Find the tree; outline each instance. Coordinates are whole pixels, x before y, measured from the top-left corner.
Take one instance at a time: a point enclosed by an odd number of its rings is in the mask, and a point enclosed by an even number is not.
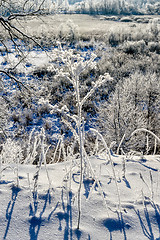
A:
[[[24,45],[30,41],[32,41],[35,45],[42,46],[31,36],[27,35],[23,28],[19,28],[17,23],[29,16],[38,16],[45,12],[44,6],[45,0],[39,1],[40,2],[29,0],[24,1],[8,0],[1,0],[0,3],[0,53],[3,59],[3,61],[0,67],[0,82],[1,86],[0,87],[1,99],[2,106],[0,109],[0,123],[1,133],[4,138],[6,134],[4,130],[5,126],[5,122],[7,122],[7,118],[11,116],[11,112],[9,110],[16,106],[15,101],[13,101],[13,97],[9,99],[10,95],[14,96],[15,94],[20,97],[20,92],[22,92],[21,97],[25,97],[22,88],[26,93],[26,97],[32,92],[24,81],[23,83],[21,77],[18,77],[16,71],[17,67],[21,62],[26,60],[28,54],[23,52]],[[6,65],[8,58],[9,53],[13,53],[15,56],[17,55],[18,62],[12,64],[12,69],[11,66],[7,67]],[[9,89],[13,88],[17,89],[12,94]]]
[[[142,128],[146,128],[154,133],[158,135],[159,133],[159,125],[158,120],[160,116],[159,111],[160,94],[159,89],[160,88],[158,79],[154,73],[143,74],[139,72],[136,72],[126,79],[122,83],[118,83],[116,87],[115,92],[110,95],[109,101],[105,102],[100,111],[100,118],[102,117],[104,120],[102,125],[100,125],[101,129],[106,137],[107,142],[115,141],[117,148],[124,134],[126,141],[124,141],[123,148],[128,151],[132,149],[140,151],[146,151],[146,134],[136,135],[135,139],[130,139],[130,135],[135,129]],[[153,149],[154,143],[153,138],[151,138],[150,149],[154,150]]]

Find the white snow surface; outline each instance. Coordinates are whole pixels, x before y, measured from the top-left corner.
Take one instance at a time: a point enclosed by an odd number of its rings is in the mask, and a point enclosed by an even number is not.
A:
[[[120,194],[121,206],[119,206],[118,197],[115,181],[112,171],[111,163],[107,161],[104,153],[97,156],[90,156],[90,162],[95,175],[98,180],[99,184],[94,184],[95,180],[90,172],[85,171],[81,195],[81,214],[80,229],[77,231],[77,219],[78,215],[77,202],[77,194],[79,183],[79,159],[68,160],[66,163],[59,163],[47,165],[49,176],[52,182],[50,188],[44,164],[40,171],[37,190],[38,194],[38,198],[37,205],[35,200],[32,196],[34,182],[33,177],[37,169],[35,165],[19,165],[19,169],[18,173],[19,179],[19,187],[16,186],[17,182],[16,173],[17,166],[14,164],[8,166],[2,164],[2,175],[0,181],[0,239],[13,240],[91,240],[89,239],[98,240],[131,240],[160,239],[160,193],[159,184],[160,156],[150,156],[126,157],[115,155],[112,156],[116,175],[116,180]],[[69,173],[72,165],[72,174]],[[124,157],[126,163],[124,168]],[[35,208],[35,214],[32,212]]]

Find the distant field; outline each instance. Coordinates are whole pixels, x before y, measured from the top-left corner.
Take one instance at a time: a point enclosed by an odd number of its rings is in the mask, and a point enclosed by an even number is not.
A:
[[[104,20],[105,16],[95,16],[75,14],[55,14],[57,15],[52,15],[36,17],[32,17],[25,19],[19,19],[17,23],[17,20],[15,24],[25,32],[30,35],[38,37],[38,38],[43,36],[47,37],[54,38],[59,34],[63,32],[63,33],[74,30],[74,34],[77,34],[84,39],[93,37],[98,38],[102,38],[110,32],[121,31],[126,31],[126,26],[129,31],[133,32],[136,28],[143,29],[147,25],[147,21],[152,18],[160,18],[159,16],[132,16],[127,18],[131,18],[131,22],[125,22],[109,20]],[[147,19],[146,23],[142,23],[140,19]],[[0,33],[2,34],[2,29]]]

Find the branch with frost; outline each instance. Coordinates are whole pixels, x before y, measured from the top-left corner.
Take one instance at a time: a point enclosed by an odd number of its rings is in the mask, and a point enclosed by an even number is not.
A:
[[[160,143],[160,138],[158,137],[156,136],[158,135],[156,135],[151,131],[144,128],[139,128],[141,129],[138,129],[133,132],[132,131],[131,137],[137,133],[140,132],[146,132],[150,134]]]
[[[25,164],[33,164],[34,161],[37,154],[37,149],[40,145],[40,140],[39,135],[34,136],[36,135],[34,135],[35,128],[33,128],[29,136],[29,139],[27,145],[27,154],[26,154],[27,156],[24,161]],[[33,142],[31,141],[32,139],[33,137]]]
[[[13,75],[6,71],[2,70],[0,70],[0,73],[7,75],[10,79],[17,83],[19,88],[20,88],[21,90],[20,85],[26,89],[30,92],[30,89],[26,86],[19,80],[13,76]]]
[[[78,124],[78,117],[75,115],[71,115],[67,106],[65,105],[60,108],[59,108],[57,104],[55,105],[54,106],[49,103],[49,100],[42,98],[40,100],[39,98],[38,104],[48,107],[50,109],[51,113],[55,113],[58,112],[62,114],[62,116],[69,118],[71,120],[72,120],[76,123],[76,127]],[[68,124],[71,122],[67,121],[64,117],[62,121],[66,123],[64,124]],[[69,127],[70,129],[72,128],[70,127]]]
[[[55,163],[55,158],[59,147],[62,140],[62,136],[60,136],[55,150],[54,153],[53,158],[51,160],[50,164]]]
[[[46,139],[45,135],[45,131],[43,127],[42,129],[39,137],[40,139],[40,146],[41,150],[39,158],[39,162],[38,164],[36,173],[35,173],[33,178],[34,180],[34,190],[33,190],[35,194],[36,198],[37,196],[37,190],[38,184],[39,174],[43,163],[45,166],[45,168],[49,184],[49,189],[51,185],[51,182],[47,168],[46,163],[46,155],[49,148],[47,148],[46,152],[45,149],[45,137]]]
[[[96,89],[103,85],[106,81],[111,81],[113,80],[109,74],[107,73],[103,74],[105,75],[100,76],[98,80],[96,82],[93,87],[82,100],[81,102],[81,106],[83,106],[83,105],[90,96],[94,93]]]
[[[144,128],[139,128],[141,129],[138,129],[133,132],[132,133],[130,137],[131,137],[137,133],[140,132],[145,132],[151,134],[155,139],[155,143],[153,156],[155,154],[157,143],[158,141],[160,144],[160,138],[151,131]],[[149,147],[148,144],[148,136],[147,138],[147,151]]]
[[[40,5],[37,10],[33,10],[29,12],[30,11],[27,12],[23,11],[25,12],[16,13],[12,13],[7,17],[7,21],[8,19],[9,21],[17,18],[22,18],[30,16],[36,16],[41,14],[41,11],[44,9],[41,8],[43,4],[45,1],[45,0],[40,4]]]
[[[22,37],[23,37],[30,40],[42,49],[51,60],[53,60],[52,58],[47,52],[45,48],[31,36],[30,36],[11,23],[11,21],[10,21],[13,17],[13,20],[15,15],[15,18],[18,17],[18,14],[14,14],[12,15],[11,15],[7,18],[5,18],[1,16],[0,17],[0,23],[4,29],[8,32],[9,35],[11,40],[16,47],[20,52],[20,50],[17,44],[16,43],[15,38],[18,39]],[[30,13],[30,15],[35,15],[32,13]],[[46,0],[43,0],[43,4],[44,2]],[[25,17],[25,13],[23,16],[24,17]],[[22,17],[22,14],[20,14],[21,16]],[[18,35],[19,33],[19,37]]]
[[[95,55],[97,54],[92,53],[92,54],[89,60],[84,61],[84,59],[80,57],[77,59],[78,61],[71,65],[73,76],[73,77],[78,75],[78,76],[83,72],[89,67],[92,69],[94,69],[96,65],[96,64],[95,60],[97,56]]]
[[[65,72],[61,69],[58,70],[58,76],[65,77],[73,84],[74,84],[76,76],[78,76],[89,67],[92,69],[95,68],[96,64],[95,60],[97,56],[96,54],[92,53],[90,58],[89,60],[85,60],[85,58],[81,56],[80,55],[80,54],[75,55],[73,51],[74,50],[63,50],[60,44],[58,49],[55,49],[54,55],[54,59],[60,62],[61,62],[68,68],[69,72]]]
[[[119,151],[122,144],[125,138],[125,134],[124,134],[118,146],[116,154],[119,155]]]
[[[17,12],[17,6],[18,8],[17,4],[15,7],[15,4],[13,9],[13,3],[12,6],[10,1],[8,1],[8,2],[4,0],[1,0],[0,6],[7,9],[9,13],[9,16],[5,17],[7,18],[2,18],[9,21],[14,19],[17,18],[24,17],[22,18],[29,16],[34,16],[36,15],[37,17],[37,14],[41,14],[42,11],[44,11],[44,8],[42,8],[46,0],[44,0],[38,5],[36,4],[36,9],[32,8],[35,6],[35,4],[32,4],[27,11],[26,6],[28,2],[29,4],[29,0],[24,1],[24,2],[21,9],[23,9],[17,13],[16,10]]]
[[[70,122],[69,122],[63,118],[62,117],[62,122],[70,129],[73,134],[74,137],[76,141],[80,144],[79,137],[76,131],[72,126]]]

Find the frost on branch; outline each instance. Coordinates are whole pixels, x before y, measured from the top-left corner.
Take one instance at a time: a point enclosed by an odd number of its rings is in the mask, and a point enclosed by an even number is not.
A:
[[[94,85],[93,87],[87,94],[83,99],[81,103],[82,106],[90,96],[94,93],[96,89],[103,85],[104,83],[108,81],[112,81],[113,80],[109,74],[107,73],[103,74],[105,75],[101,75]]]

